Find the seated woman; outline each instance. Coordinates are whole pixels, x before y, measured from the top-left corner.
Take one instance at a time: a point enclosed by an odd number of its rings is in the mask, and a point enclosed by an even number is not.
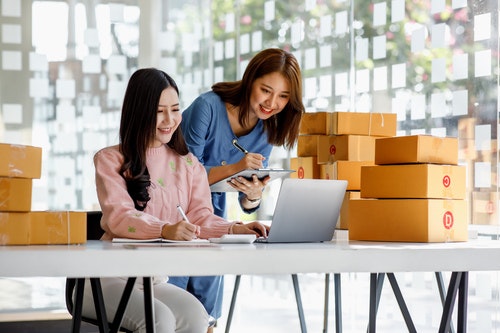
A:
[[[259,222],[246,223],[230,222],[214,214],[206,172],[204,168],[188,150],[179,125],[182,119],[179,103],[179,91],[173,79],[164,72],[153,68],[138,69],[130,78],[123,102],[120,129],[120,144],[102,149],[94,157],[97,193],[102,212],[101,227],[105,230],[102,240],[110,240],[116,237],[138,239],[162,238],[176,240],[190,240],[197,237],[203,238],[218,237],[230,233],[246,233],[258,236],[266,234],[268,228]],[[167,282],[168,277],[154,277],[153,283],[156,332],[163,333],[183,332],[188,333],[208,331],[209,316],[201,303],[188,292]],[[138,281],[133,291],[122,323],[123,327],[136,332],[145,332],[144,307],[142,285]],[[108,317],[113,318],[127,279],[117,277],[102,279],[103,296]],[[90,288],[85,288],[83,316],[96,317]],[[176,264],[167,262],[159,263],[153,261],[151,265],[171,265]],[[178,205],[183,209],[189,222],[179,212]]]

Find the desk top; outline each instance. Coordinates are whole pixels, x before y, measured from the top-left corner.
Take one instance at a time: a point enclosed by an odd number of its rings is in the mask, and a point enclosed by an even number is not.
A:
[[[315,273],[370,272],[465,271],[500,271],[500,241],[492,240],[472,240],[467,242],[447,243],[394,243],[339,240],[325,243],[287,244],[195,244],[191,245],[179,244],[118,244],[105,241],[91,241],[83,245],[0,246],[0,277],[34,277],[39,276],[62,277],[94,277],[176,275],[259,274]]]

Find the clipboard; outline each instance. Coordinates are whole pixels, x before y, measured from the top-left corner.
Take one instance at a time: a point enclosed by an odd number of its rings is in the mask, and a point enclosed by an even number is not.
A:
[[[266,178],[265,177],[270,175],[270,181],[284,177],[295,171],[296,170],[284,169],[277,169],[265,168],[263,169],[247,169],[234,174],[218,182],[211,185],[210,188],[211,192],[236,192],[236,190],[228,184],[228,181],[236,177],[241,176],[247,178],[251,178],[254,173],[260,179]]]

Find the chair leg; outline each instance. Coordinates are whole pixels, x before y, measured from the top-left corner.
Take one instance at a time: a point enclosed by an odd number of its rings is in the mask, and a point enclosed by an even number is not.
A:
[[[227,320],[226,325],[225,333],[229,333],[235,306],[237,296],[239,288],[241,277],[241,275],[236,275],[235,280],[233,291],[233,294],[231,300],[230,307]]]
[[[297,306],[300,324],[302,333],[306,333],[307,331],[303,309],[300,292],[299,284],[297,274],[292,274],[292,280],[294,288]]]

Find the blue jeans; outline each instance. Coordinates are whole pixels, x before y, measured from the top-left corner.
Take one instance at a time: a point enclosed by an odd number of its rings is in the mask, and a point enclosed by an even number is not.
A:
[[[180,277],[174,276],[176,277],[169,277],[168,282],[188,291],[196,297],[203,305],[209,314],[216,319],[221,317],[224,281],[223,276],[188,276]]]

